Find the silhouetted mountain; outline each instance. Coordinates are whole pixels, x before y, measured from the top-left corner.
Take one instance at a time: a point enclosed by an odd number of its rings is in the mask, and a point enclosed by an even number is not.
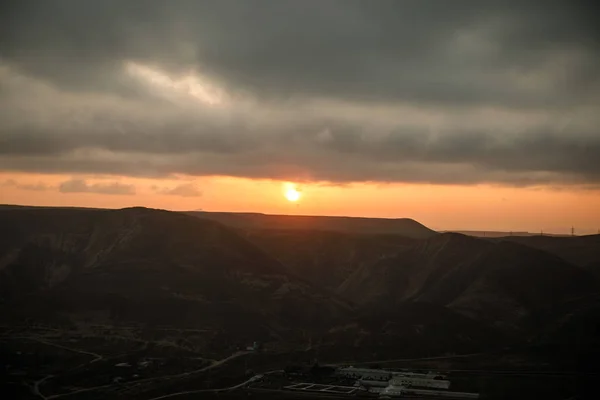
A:
[[[334,291],[356,270],[364,266],[370,265],[382,259],[393,255],[415,241],[404,236],[376,234],[371,235],[339,232],[299,230],[274,230],[261,229],[245,231],[245,237],[265,252],[285,265],[296,274],[305,278],[318,285]]]
[[[211,348],[218,346],[228,351],[257,339],[287,350],[311,349],[342,358],[423,355],[477,351],[497,347],[510,342],[530,340],[546,343],[565,343],[576,340],[592,342],[600,320],[599,285],[589,272],[565,260],[585,251],[581,264],[593,259],[595,242],[591,239],[558,243],[556,253],[564,252],[564,258],[511,240],[486,240],[454,233],[436,234],[424,239],[407,238],[396,234],[371,234],[321,229],[303,230],[301,224],[319,219],[267,218],[280,224],[290,221],[290,229],[258,228],[249,224],[231,228],[215,221],[179,213],[139,208],[118,210],[0,207],[0,318],[6,322],[38,321],[66,326],[97,324],[104,326],[124,326],[195,328],[202,330],[200,342]],[[546,238],[567,241],[572,238]]]
[[[205,212],[204,212],[187,212],[187,214],[214,220],[235,228],[248,229],[260,229],[332,231],[352,233],[371,234],[393,234],[400,235],[410,238],[427,238],[433,236],[435,232],[414,220],[406,218],[395,219],[377,218],[318,216],[273,215],[254,213]]]
[[[543,310],[569,299],[598,291],[598,286],[587,272],[549,253],[509,242],[495,243],[458,234],[446,233],[418,243],[401,251],[396,256],[356,270],[341,287],[339,294],[370,309],[392,308],[408,301],[425,302],[451,308],[462,314],[506,330],[527,329],[540,324],[538,320]]]
[[[433,290],[450,290],[457,293],[451,294],[445,302],[438,299],[437,303],[446,303],[463,290],[461,286],[468,285],[464,271],[469,273],[474,262],[491,244],[487,242],[457,234],[439,234],[430,239],[416,242],[411,246],[399,252],[394,256],[383,260],[373,265],[366,266],[354,272],[340,288],[340,294],[360,304],[377,306],[381,303],[392,305],[410,300],[417,301],[433,297]],[[438,282],[443,285],[438,289]]]
[[[241,336],[264,335],[273,330],[281,332],[299,326],[313,328],[327,324],[349,311],[348,307],[326,291],[318,290],[287,272],[283,267],[246,240],[218,223],[178,213],[140,208],[115,210],[50,209],[0,209],[0,296],[14,318],[32,317],[57,323],[82,322],[115,324],[119,323],[228,329]]]
[[[529,237],[506,237],[501,240],[511,241],[519,243],[555,254],[567,261],[571,263],[592,271],[598,277],[600,277],[600,235],[553,237],[540,235]]]
[[[493,238],[516,237],[524,237],[539,236],[541,233],[535,233],[524,231],[484,231],[462,230],[453,230],[449,231],[444,231],[444,233],[457,233],[477,237]],[[548,236],[559,237],[563,237],[568,236],[563,234],[545,234]]]

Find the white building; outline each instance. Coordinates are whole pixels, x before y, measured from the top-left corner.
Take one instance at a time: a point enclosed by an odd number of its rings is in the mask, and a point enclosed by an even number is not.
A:
[[[351,379],[355,379],[365,386],[373,386],[383,387],[389,384],[395,386],[435,388],[438,389],[449,389],[450,385],[450,381],[444,379],[443,375],[434,374],[430,373],[426,374],[418,373],[382,370],[380,369],[372,369],[348,367],[346,368],[341,368],[336,371],[336,375]]]
[[[357,368],[351,367],[345,368],[339,368],[336,372],[337,375],[343,377],[351,379],[370,381],[383,381],[388,382],[393,376],[393,372],[384,370],[376,369]]]
[[[434,376],[426,377],[418,377],[407,375],[397,375],[392,378],[388,383],[393,386],[416,387],[423,387],[441,389],[450,389],[450,381],[446,380],[438,379]]]
[[[380,392],[380,398],[384,398],[401,397],[403,396],[405,392],[403,387],[392,386],[388,386]]]

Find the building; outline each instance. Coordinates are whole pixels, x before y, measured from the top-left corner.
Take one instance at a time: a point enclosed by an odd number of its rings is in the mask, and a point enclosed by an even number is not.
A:
[[[422,396],[426,398],[442,398],[457,399],[479,399],[479,393],[454,392],[442,390],[419,389],[408,387],[390,385],[380,392],[380,398],[390,398],[410,396]]]
[[[256,352],[260,350],[261,350],[262,347],[260,343],[256,341],[254,341],[252,346],[249,346],[245,349],[248,351],[252,351]]]
[[[449,389],[450,385],[450,381],[446,380],[444,375],[429,373],[428,374],[399,371],[392,371],[377,369],[372,369],[348,367],[346,368],[341,368],[336,371],[336,375],[342,377],[359,381],[361,385],[371,387],[385,387],[389,384],[395,386],[416,387],[443,389]]]
[[[345,368],[340,368],[336,370],[335,374],[338,376],[350,379],[362,380],[367,381],[381,381],[386,382],[390,380],[393,376],[393,372],[379,369],[372,369],[360,368],[349,367]]]
[[[428,377],[418,377],[407,375],[397,375],[392,378],[388,383],[393,386],[414,387],[434,388],[439,389],[450,389],[450,381],[441,379],[435,379],[439,377],[433,375]]]

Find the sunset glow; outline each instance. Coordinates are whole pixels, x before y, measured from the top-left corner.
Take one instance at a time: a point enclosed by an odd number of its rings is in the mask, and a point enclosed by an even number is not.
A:
[[[360,183],[342,186],[305,181],[300,188],[287,182],[221,177],[213,177],[160,179],[101,176],[43,175],[16,173],[0,173],[0,203],[47,206],[71,206],[113,208],[140,206],[181,211],[197,210],[212,211],[257,212],[270,214],[325,215],[394,218],[412,218],[436,230],[483,230],[569,233],[573,225],[577,234],[596,234],[600,226],[600,191],[591,189],[563,190],[552,187],[513,188],[490,185],[441,185]],[[299,198],[295,202],[288,199],[288,189],[291,198]]]
[[[600,60],[595,21],[579,2],[531,2],[524,6],[492,4],[431,6],[422,1],[318,2],[307,8],[300,2],[266,1],[259,9],[248,2],[185,2],[172,6],[132,0],[140,6],[122,7],[116,3],[67,1],[58,14],[54,2],[16,2],[0,18],[3,29],[0,63],[0,203],[111,208],[138,206],[176,210],[237,211],[276,214],[338,215],[361,217],[412,218],[434,229],[528,231],[596,233],[600,230],[600,112]]]
[[[301,198],[301,194],[294,184],[287,184],[285,185],[284,186],[284,191],[285,189],[284,195],[287,200],[291,202],[296,202]]]

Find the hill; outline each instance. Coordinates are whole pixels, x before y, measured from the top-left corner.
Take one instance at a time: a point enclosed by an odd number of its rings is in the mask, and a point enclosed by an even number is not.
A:
[[[573,236],[559,237],[542,236],[541,235],[529,237],[506,237],[501,240],[514,242],[536,248],[556,255],[569,262],[591,271],[600,279],[600,235]]]
[[[187,214],[220,222],[227,226],[242,229],[264,229],[318,231],[332,231],[365,234],[391,234],[420,239],[434,236],[435,232],[414,220],[406,218],[395,219],[375,218],[316,216],[273,215],[254,213],[239,213],[192,211]]]
[[[314,330],[344,316],[351,309],[326,291],[319,290],[288,272],[276,261],[231,230],[218,223],[178,213],[140,208],[116,210],[54,209],[0,209],[0,297],[3,303],[2,318],[13,322],[29,319],[65,326],[88,324],[190,328],[202,328],[211,335],[226,332],[231,336],[228,340],[239,344],[259,338],[266,342],[274,336],[294,336],[295,328]]]
[[[477,237],[497,238],[504,237],[524,237],[537,236],[541,233],[534,233],[523,231],[514,231],[510,232],[498,231],[484,231],[462,230],[454,230],[450,231],[446,231],[443,233],[457,233]],[[564,237],[568,235],[556,234],[545,234],[546,236],[559,237]]]
[[[259,247],[267,254],[279,261],[296,274],[310,281],[314,284],[335,291],[356,270],[365,266],[370,265],[383,258],[391,256],[415,241],[400,235],[384,234],[362,234],[342,232],[305,230],[255,229],[243,231],[245,238]]]
[[[281,218],[227,225],[195,215],[142,208],[116,210],[19,207],[0,207],[0,356],[11,364],[10,379],[41,390],[45,397],[82,392],[84,397],[99,398],[120,390],[123,398],[154,398],[147,393],[180,391],[182,387],[225,387],[242,382],[257,372],[278,369],[293,360],[357,364],[361,361],[395,363],[399,359],[427,357],[420,362],[442,365],[451,361],[469,368],[481,368],[468,354],[473,352],[494,364],[497,352],[516,351],[528,364],[550,368],[594,367],[594,354],[600,354],[600,285],[584,267],[595,260],[597,238],[527,238],[481,239],[453,233],[433,234],[421,239],[393,233],[369,233],[340,229],[316,229],[335,226],[328,220]],[[262,351],[239,351],[254,341],[264,344]],[[500,368],[520,368],[518,361],[508,360]],[[131,373],[122,368],[121,364],[131,365]]]
[[[497,243],[457,234],[445,233],[427,240],[417,242],[394,256],[356,270],[340,288],[339,294],[372,309],[394,308],[406,302],[424,302],[446,307],[477,320],[493,325],[504,331],[527,331],[546,323],[538,320],[547,310],[573,298],[596,292],[600,289],[589,273],[551,254],[525,246],[508,242]]]

